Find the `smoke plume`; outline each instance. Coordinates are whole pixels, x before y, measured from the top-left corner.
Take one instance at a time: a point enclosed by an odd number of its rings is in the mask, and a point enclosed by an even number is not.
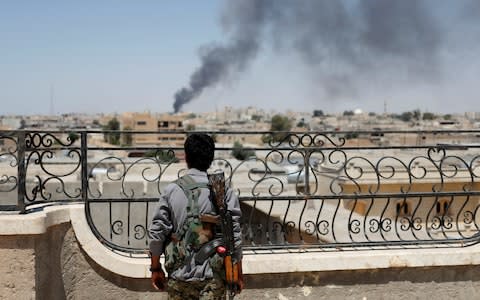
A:
[[[214,85],[218,83],[232,73],[244,70],[252,59],[256,56],[260,46],[260,37],[265,17],[266,1],[256,0],[249,0],[247,1],[231,1],[227,4],[224,16],[224,24],[225,30],[230,32],[230,41],[224,45],[210,45],[204,48],[201,57],[201,65],[190,77],[189,86],[181,89],[175,93],[174,111],[178,112],[182,106],[200,95],[206,87]]]
[[[332,97],[353,93],[361,84],[362,80],[368,79],[397,81],[407,77],[411,80],[430,80],[439,74],[439,54],[442,44],[442,36],[436,20],[429,9],[428,0],[406,0],[396,1],[374,0],[351,1],[285,0],[227,0],[222,17],[224,28],[228,35],[227,43],[221,44],[211,44],[203,49],[200,66],[191,76],[189,84],[175,93],[174,111],[178,112],[182,106],[199,96],[206,88],[217,85],[230,75],[245,70],[266,43],[281,53],[294,51],[298,56],[319,80],[324,93]]]

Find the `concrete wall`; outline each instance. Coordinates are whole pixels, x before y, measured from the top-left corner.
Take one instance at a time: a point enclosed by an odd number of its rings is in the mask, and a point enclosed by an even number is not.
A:
[[[45,234],[39,235],[7,236],[0,236],[0,267],[1,271],[0,282],[0,299],[65,299],[58,295],[65,295],[62,280],[62,271],[60,260],[61,247],[64,235],[69,226],[67,223],[50,227]]]
[[[144,278],[140,279],[124,277],[111,272],[103,268],[94,262],[81,248],[71,227],[66,233],[61,249],[62,278],[64,287],[64,293],[57,295],[57,299],[151,299],[166,299],[165,293],[157,293],[151,288],[149,280]]]
[[[0,299],[35,299],[35,238],[27,236],[23,237],[11,236],[1,236],[0,241]]]
[[[480,299],[480,284],[479,251],[474,248],[422,250],[358,251],[285,254],[246,254],[244,259],[247,289],[235,299],[412,299]],[[33,216],[0,216],[0,299],[166,299],[165,293],[155,292],[150,286],[148,275],[138,277],[121,275],[96,257],[87,242],[83,241],[74,219],[70,222],[66,216],[57,212],[37,224]],[[11,221],[15,219],[23,224],[17,226]],[[44,230],[33,227],[45,226]],[[6,227],[5,219],[11,227]],[[118,259],[118,264],[122,264],[122,260]]]

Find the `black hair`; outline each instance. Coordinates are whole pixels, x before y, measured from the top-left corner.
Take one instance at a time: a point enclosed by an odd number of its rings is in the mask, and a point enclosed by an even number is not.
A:
[[[184,146],[186,157],[187,164],[189,168],[195,168],[201,171],[206,171],[210,166],[212,162],[214,157],[215,145],[214,141],[208,134],[193,133],[187,137]]]

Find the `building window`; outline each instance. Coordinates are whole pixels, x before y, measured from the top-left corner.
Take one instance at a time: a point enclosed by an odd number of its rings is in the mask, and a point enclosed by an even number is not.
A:
[[[146,125],[146,121],[137,121],[136,125],[137,124],[139,126],[145,126]]]
[[[169,126],[169,122],[167,121],[158,121],[158,127],[160,128],[164,127],[168,127]]]

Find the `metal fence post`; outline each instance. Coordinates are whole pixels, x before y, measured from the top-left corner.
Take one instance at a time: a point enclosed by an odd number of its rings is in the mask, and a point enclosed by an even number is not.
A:
[[[88,156],[87,149],[87,132],[83,131],[80,135],[81,135],[81,150],[80,148],[81,156],[81,195],[82,201],[86,203],[88,196],[88,171],[87,154]]]
[[[309,173],[310,163],[311,150],[306,150],[304,160],[304,186],[305,184],[304,193],[306,195],[310,195]]]
[[[17,197],[17,208],[21,213],[25,213],[25,204],[26,182],[26,168],[25,163],[26,143],[25,139],[26,135],[24,130],[20,130],[22,131],[18,131],[17,142],[18,147],[17,150],[17,158],[18,162],[17,169],[18,182]]]

